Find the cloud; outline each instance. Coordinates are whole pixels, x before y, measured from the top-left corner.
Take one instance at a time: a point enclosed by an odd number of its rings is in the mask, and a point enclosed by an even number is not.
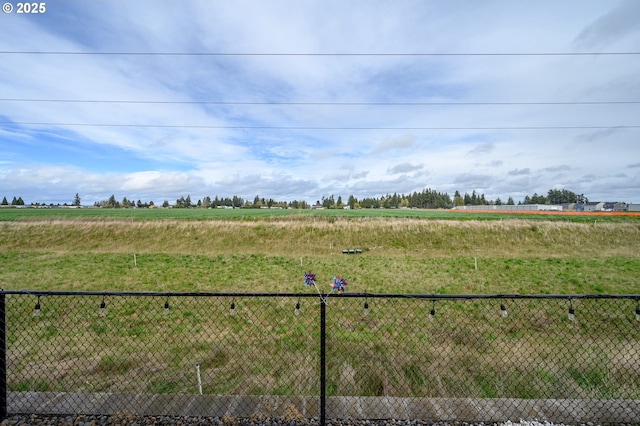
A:
[[[531,170],[528,168],[524,168],[526,169],[516,169],[508,171],[508,173],[507,174],[511,176],[529,175],[531,174]]]
[[[570,165],[564,164],[560,165],[558,165],[541,168],[543,172],[551,173],[558,172],[564,172],[572,170],[575,170],[575,167]]]
[[[396,137],[386,138],[377,144],[373,151],[374,154],[379,154],[395,150],[408,150],[415,147],[416,141],[416,136],[407,134],[399,136]]]
[[[424,168],[424,164],[401,163],[387,169],[388,174],[393,174],[408,173],[421,170]]]
[[[632,36],[633,33],[640,32],[640,21],[637,16],[640,16],[640,2],[633,0],[623,1],[614,9],[597,18],[596,20],[586,26],[578,35],[572,43],[579,49],[599,49],[611,45],[627,36]]]
[[[63,2],[36,20],[25,20],[14,14],[3,16],[0,37],[0,51],[243,53],[293,53],[289,55],[0,55],[0,91],[5,99],[0,106],[0,188],[33,201],[67,202],[79,191],[85,201],[111,196],[160,201],[188,194],[275,198],[313,201],[331,193],[377,196],[387,193],[420,191],[427,186],[443,192],[481,190],[490,197],[540,193],[562,182],[589,196],[587,189],[604,190],[579,177],[588,174],[609,183],[613,198],[624,199],[640,192],[637,177],[614,177],[621,171],[639,167],[628,159],[640,157],[636,129],[604,129],[610,126],[637,125],[636,104],[571,104],[582,101],[632,101],[640,97],[640,65],[634,56],[528,56],[306,55],[302,53],[447,53],[476,52],[637,51],[638,2],[538,2],[534,8],[527,2],[478,2],[463,0],[464,7],[446,2],[358,0],[205,2],[186,0],[158,9],[151,0],[131,2]],[[524,130],[519,127],[603,126],[601,130],[572,129]],[[502,130],[464,130],[491,126]],[[16,123],[59,123],[52,126]]]
[[[491,183],[495,180],[495,176],[487,174],[464,173],[459,175],[454,179],[454,183],[459,185],[463,185],[468,188],[473,189],[483,189],[489,187]]]
[[[467,155],[481,155],[488,154],[494,151],[496,145],[492,142],[486,142],[488,143],[483,143],[476,146],[469,151],[468,151]]]
[[[621,131],[621,129],[603,129],[601,130],[594,131],[587,133],[580,134],[575,137],[576,143],[589,143],[596,142],[600,140],[609,138],[616,133]]]
[[[199,178],[184,172],[143,171],[124,175],[124,179],[120,186],[120,190],[126,193],[152,193],[157,192],[161,187],[163,191],[170,193],[177,193],[187,191],[191,188],[204,187],[205,183]]]

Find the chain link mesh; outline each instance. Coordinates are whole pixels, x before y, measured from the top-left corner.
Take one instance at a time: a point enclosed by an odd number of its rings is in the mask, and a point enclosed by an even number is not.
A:
[[[324,402],[328,418],[382,419],[387,418],[471,421],[501,421],[533,418],[553,421],[638,422],[640,410],[640,324],[635,317],[636,301],[632,298],[448,298],[335,295],[326,298],[326,359],[320,358],[320,297],[281,295],[89,295],[11,293],[5,295],[8,413],[78,414],[123,413],[158,415],[166,414],[297,419],[319,417]],[[326,400],[321,399],[320,366],[326,370]]]

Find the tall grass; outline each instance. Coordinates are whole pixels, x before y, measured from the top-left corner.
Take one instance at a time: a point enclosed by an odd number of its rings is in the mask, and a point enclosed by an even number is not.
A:
[[[0,283],[6,289],[126,290],[173,291],[291,291],[298,288],[303,270],[314,270],[323,286],[336,274],[347,276],[350,291],[441,293],[634,293],[640,290],[636,277],[640,266],[640,228],[633,223],[580,224],[567,222],[511,221],[427,221],[415,219],[300,219],[283,218],[260,221],[225,220],[207,221],[181,221],[63,220],[24,222],[7,222],[0,224],[2,273]],[[360,248],[363,254],[345,255],[343,249]]]
[[[44,217],[0,222],[0,286],[5,289],[61,290],[209,292],[315,292],[302,286],[302,271],[315,271],[321,289],[328,292],[330,279],[339,273],[348,279],[347,292],[430,294],[640,293],[640,228],[634,220],[598,222],[543,220],[427,220],[419,218],[284,215],[280,217],[219,218],[215,220],[136,220],[130,217]],[[510,318],[497,324],[481,305],[448,303],[438,307],[438,318],[447,317],[449,322],[427,322],[428,304],[403,305],[376,299],[370,316],[363,317],[360,301],[332,297],[330,322],[329,395],[362,395],[460,396],[470,387],[476,396],[495,397],[506,395],[534,398],[572,393],[599,398],[638,394],[638,354],[633,343],[639,336],[618,335],[614,326],[627,321],[632,307],[603,319],[570,325],[563,321],[565,307],[509,306]],[[202,363],[205,393],[305,394],[316,392],[317,376],[308,373],[310,364],[316,364],[317,318],[312,315],[292,316],[291,300],[270,302],[262,308],[238,302],[240,315],[222,320],[211,315],[212,311],[228,312],[228,301],[173,306],[169,317],[161,316],[158,300],[119,300],[110,302],[108,317],[96,316],[97,300],[88,309],[66,299],[42,301],[47,310],[38,318],[30,317],[33,300],[8,305],[8,325],[27,334],[9,334],[10,387],[14,390],[142,391],[156,393],[193,392],[193,362]],[[562,337],[578,336],[586,342],[582,349],[566,345]],[[593,348],[605,346],[617,349],[604,354]],[[361,248],[362,254],[342,254],[349,248]],[[41,347],[47,348],[46,361],[39,361]],[[534,313],[532,317],[517,316],[526,310]],[[582,316],[598,307],[583,307]],[[563,358],[553,358],[560,347]],[[314,309],[305,303],[302,312]],[[161,350],[152,346],[161,341]]]

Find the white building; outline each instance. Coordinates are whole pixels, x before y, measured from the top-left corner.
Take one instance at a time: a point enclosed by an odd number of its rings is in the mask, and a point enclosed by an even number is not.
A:
[[[463,210],[502,211],[562,211],[562,206],[560,205],[531,204],[526,204],[524,205],[484,205],[462,206],[456,206],[455,209]]]

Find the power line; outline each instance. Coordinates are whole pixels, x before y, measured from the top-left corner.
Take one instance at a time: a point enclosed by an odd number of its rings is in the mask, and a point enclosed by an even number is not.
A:
[[[198,104],[221,105],[251,105],[314,106],[485,106],[548,105],[627,105],[640,104],[640,101],[582,101],[554,102],[550,101],[534,102],[465,102],[445,101],[423,102],[316,102],[289,102],[267,101],[212,101],[208,100],[200,101],[163,101],[141,100],[105,100],[71,99],[38,99],[16,98],[0,98],[0,101],[11,102],[40,102],[63,103],[99,103],[146,104]]]
[[[63,51],[0,51],[0,54],[15,55],[65,55],[88,56],[185,56],[246,57],[250,56],[259,57],[372,57],[484,57],[555,56],[627,56],[640,55],[640,52],[485,52],[475,53],[471,52],[453,53],[440,53],[434,52],[430,53],[418,52],[336,52],[313,53],[297,52],[85,52]]]
[[[473,126],[467,127],[391,127],[369,126],[262,126],[236,125],[159,125],[125,124],[89,123],[64,123],[42,122],[6,122],[0,122],[2,125],[48,126],[87,127],[110,127],[133,128],[175,128],[198,129],[221,129],[260,130],[440,130],[444,131],[453,130],[551,130],[572,130],[581,129],[591,130],[614,129],[633,129],[640,128],[640,125],[586,126],[499,126],[477,127]]]

